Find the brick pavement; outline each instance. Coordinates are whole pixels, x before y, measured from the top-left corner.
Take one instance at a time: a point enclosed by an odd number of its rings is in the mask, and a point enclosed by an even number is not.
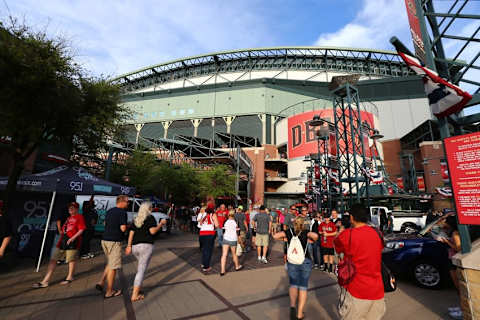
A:
[[[59,266],[48,288],[35,290],[31,289],[31,284],[40,280],[44,273],[46,266],[42,266],[39,274],[34,273],[34,262],[29,262],[12,272],[0,275],[0,319],[85,319],[89,320],[102,319],[238,319],[287,319],[289,314],[288,281],[283,266],[273,264],[239,272],[229,272],[223,278],[216,274],[205,276],[194,265],[193,261],[185,261],[168,248],[184,248],[184,253],[198,245],[197,239],[191,234],[180,234],[156,241],[154,254],[144,281],[145,300],[131,304],[129,294],[135,273],[136,264],[133,257],[127,257],[124,261],[124,267],[115,285],[124,289],[124,296],[106,300],[93,288],[102,273],[104,260],[102,255],[79,263],[76,274],[76,280],[67,286],[57,285],[65,277],[67,266]],[[448,318],[446,307],[458,304],[458,299],[453,288],[434,291],[419,288],[407,281],[401,281],[397,291],[386,295],[387,313],[384,319],[444,319]],[[305,312],[309,319],[338,319],[336,308],[338,297],[338,288],[333,277],[314,269],[310,282],[309,296]],[[272,255],[281,255],[281,242],[274,245]]]

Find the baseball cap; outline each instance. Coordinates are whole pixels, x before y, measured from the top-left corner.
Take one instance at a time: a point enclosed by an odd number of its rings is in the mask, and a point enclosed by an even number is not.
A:
[[[241,204],[240,206],[239,204],[238,209],[243,210],[243,206]]]
[[[68,208],[73,207],[77,208],[77,209],[79,208],[79,204],[76,202],[72,202],[68,204]]]

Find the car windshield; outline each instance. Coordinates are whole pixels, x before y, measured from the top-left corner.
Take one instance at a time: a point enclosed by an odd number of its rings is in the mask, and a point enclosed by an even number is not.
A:
[[[423,228],[419,233],[422,236],[424,236],[430,233],[435,233],[433,234],[438,235],[444,233],[442,229],[439,225],[440,222],[445,220],[447,216],[453,215],[453,213],[448,213],[438,218]]]

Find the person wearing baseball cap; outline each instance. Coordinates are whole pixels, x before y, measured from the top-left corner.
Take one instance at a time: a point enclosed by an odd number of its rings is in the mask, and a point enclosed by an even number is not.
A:
[[[65,258],[67,263],[69,264],[68,273],[65,279],[59,284],[64,285],[71,283],[74,279],[74,273],[76,260],[78,259],[78,254],[81,247],[82,234],[86,228],[84,217],[78,212],[79,208],[79,204],[76,202],[71,202],[68,206],[68,210],[69,216],[63,225],[61,229],[60,239],[57,244],[48,266],[46,275],[41,282],[33,284],[32,288],[45,288],[49,286],[49,281],[57,265],[57,261]]]

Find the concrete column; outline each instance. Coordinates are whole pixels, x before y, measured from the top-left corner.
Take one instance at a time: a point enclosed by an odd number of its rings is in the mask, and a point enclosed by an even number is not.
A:
[[[457,276],[459,285],[460,299],[460,305],[463,312],[463,320],[469,320],[480,319],[480,304],[477,302],[480,301],[480,239],[472,242],[472,251],[468,253],[464,254],[459,253],[453,257],[453,264],[457,266]]]
[[[201,124],[202,119],[192,119],[191,121],[194,127],[194,137],[197,137],[198,133],[198,129],[200,122]]]
[[[136,144],[135,144],[137,148],[139,140],[140,132],[144,125],[144,123],[137,123],[139,124],[135,124],[136,134]]]
[[[274,116],[272,114],[271,119],[271,129],[270,127],[271,133],[271,137],[272,144],[275,144],[276,146],[276,141],[275,128],[275,124],[276,120],[280,117]]]
[[[223,118],[226,123],[227,129],[227,133],[230,133],[231,129],[231,125],[233,122],[235,118],[235,116],[231,116],[227,117],[223,117]]]
[[[266,121],[267,117],[266,114],[259,114],[258,116],[262,123],[262,145],[266,144],[266,134],[267,130],[266,125]]]
[[[173,121],[162,121],[162,123],[164,130],[164,139],[168,138],[167,137],[168,131],[169,126],[171,125]]]

